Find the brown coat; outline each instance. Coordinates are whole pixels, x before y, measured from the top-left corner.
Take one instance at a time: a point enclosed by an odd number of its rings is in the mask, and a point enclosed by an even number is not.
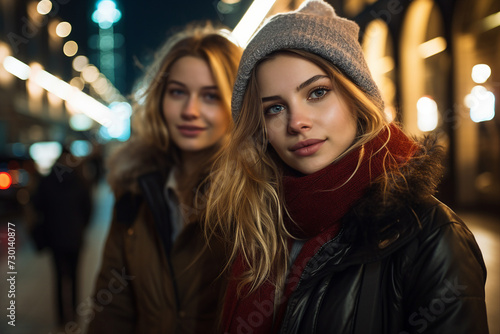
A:
[[[158,208],[151,205],[141,197],[139,187],[133,185],[127,189],[121,189],[114,181],[120,180],[113,175],[109,180],[114,192],[120,196],[115,207],[112,223],[105,248],[100,272],[96,283],[93,312],[94,318],[89,327],[89,334],[108,333],[216,333],[219,317],[219,312],[225,290],[226,280],[224,275],[220,275],[227,262],[222,245],[212,244],[208,247],[199,223],[191,223],[185,226],[171,247],[170,256],[165,252],[154,218],[154,211]],[[136,146],[130,144],[125,155],[137,158],[134,151],[143,157],[147,154],[135,150]],[[130,176],[131,170],[122,166],[121,170]],[[146,164],[150,170],[152,164]],[[158,164],[159,169],[165,167]],[[132,194],[132,197],[122,194]]]

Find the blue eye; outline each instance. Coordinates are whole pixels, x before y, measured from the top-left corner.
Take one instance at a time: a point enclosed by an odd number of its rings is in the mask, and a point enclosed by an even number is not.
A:
[[[204,94],[204,99],[207,101],[211,102],[218,101],[220,100],[220,96],[218,94],[214,93],[208,93]]]
[[[183,90],[174,88],[175,89],[171,89],[168,91],[169,95],[176,97],[178,97],[183,95],[186,93]]]
[[[285,110],[285,107],[282,105],[272,105],[264,110],[264,114],[269,115],[271,115],[278,114],[284,110]]]
[[[309,98],[312,99],[320,99],[324,97],[329,91],[329,89],[323,88],[318,88],[314,90],[313,90],[310,95]]]

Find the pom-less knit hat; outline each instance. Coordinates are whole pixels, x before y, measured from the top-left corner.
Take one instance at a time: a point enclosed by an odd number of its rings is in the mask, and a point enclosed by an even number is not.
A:
[[[322,0],[307,0],[298,10],[273,16],[268,21],[256,34],[245,49],[240,63],[232,97],[232,108],[233,119],[236,119],[241,109],[244,94],[247,87],[251,72],[258,62],[266,56],[276,51],[284,49],[301,49],[319,55],[332,63],[345,75],[349,78],[371,97],[375,104],[382,110],[384,105],[381,95],[371,76],[358,40],[359,27],[355,22],[337,16],[332,6]]]

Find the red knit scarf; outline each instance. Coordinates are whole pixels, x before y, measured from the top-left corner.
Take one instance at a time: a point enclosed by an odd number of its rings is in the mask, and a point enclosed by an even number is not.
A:
[[[361,147],[350,152],[340,160],[319,171],[309,175],[301,176],[286,175],[283,179],[283,187],[287,209],[295,223],[285,218],[285,224],[295,237],[308,239],[290,268],[283,295],[276,304],[277,314],[273,311],[275,307],[274,287],[270,282],[266,282],[250,295],[241,299],[237,297],[238,278],[247,268],[242,258],[238,257],[232,267],[232,278],[227,288],[223,319],[224,333],[238,334],[243,333],[273,333],[279,330],[289,296],[294,290],[307,263],[325,242],[336,236],[340,229],[340,220],[364,194],[372,182],[383,173],[384,168],[388,170],[400,167],[408,161],[418,148],[417,144],[411,140],[395,125],[390,125],[390,139],[388,140],[389,131],[384,130],[375,138]],[[389,151],[394,160],[387,157]]]

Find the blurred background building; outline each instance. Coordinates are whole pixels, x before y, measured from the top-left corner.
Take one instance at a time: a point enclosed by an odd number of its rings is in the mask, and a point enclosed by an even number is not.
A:
[[[3,256],[5,249],[5,226],[9,220],[27,225],[25,208],[30,204],[30,197],[40,175],[46,173],[65,146],[84,161],[98,161],[105,158],[112,147],[129,138],[132,112],[129,97],[144,67],[152,58],[152,53],[172,30],[194,20],[213,20],[235,30],[234,37],[243,45],[266,16],[296,9],[304,0],[218,0],[160,1],[106,0],[0,0],[0,245]],[[496,113],[500,91],[500,0],[329,0],[339,15],[354,19],[361,27],[360,40],[373,75],[383,93],[388,114],[402,123],[407,131],[415,135],[434,134],[447,149],[446,172],[437,196],[457,211],[488,212],[500,218],[500,119]],[[88,178],[101,178],[99,166],[89,164]],[[104,224],[109,223],[106,215],[100,218]],[[101,202],[108,209],[112,202]],[[94,268],[99,260],[93,258]],[[496,314],[500,315],[497,302]]]
[[[448,157],[446,163],[447,172],[438,196],[454,206],[461,208],[476,208],[497,210],[500,199],[500,120],[494,113],[499,103],[496,99],[500,92],[500,2],[493,0],[470,1],[466,0],[419,0],[411,1],[389,0],[380,1],[361,0],[357,1],[333,1],[341,13],[353,18],[361,25],[363,32],[361,40],[372,71],[385,96],[388,106],[388,112],[393,112],[409,132],[418,135],[429,133],[438,134],[440,142],[448,148]]]

